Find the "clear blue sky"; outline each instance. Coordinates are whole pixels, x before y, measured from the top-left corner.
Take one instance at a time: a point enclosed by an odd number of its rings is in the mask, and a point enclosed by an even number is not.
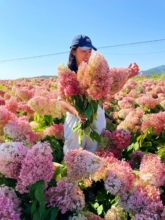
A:
[[[142,70],[146,70],[161,65],[165,65],[165,40],[161,41],[155,41],[156,40],[165,39],[165,0],[0,0],[0,80],[7,79],[15,79],[25,77],[32,77],[44,75],[57,75],[57,66],[62,63],[67,64],[70,44],[75,35],[84,34],[91,38],[94,46],[98,48],[98,52],[103,53],[111,67],[124,67],[133,62],[137,62]],[[42,57],[38,58],[9,61],[6,60],[21,58],[52,54],[56,55]],[[112,46],[147,41],[154,41],[150,43],[144,43],[122,46],[110,47]]]

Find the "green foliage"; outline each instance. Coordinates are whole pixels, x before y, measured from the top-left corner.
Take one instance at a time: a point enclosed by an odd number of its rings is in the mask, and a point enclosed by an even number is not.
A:
[[[63,144],[64,144],[63,140],[59,139],[58,139],[54,136],[47,136],[41,141],[48,141],[50,143],[53,153],[53,161],[56,162],[60,163],[63,159],[64,155],[63,150]]]
[[[104,217],[104,216],[109,209],[110,209],[113,204],[115,204],[115,196],[114,196],[107,191],[104,186],[104,182],[103,181],[99,181],[92,184],[92,186],[85,189],[84,188],[84,192],[86,199],[86,204],[87,204],[86,208],[87,210],[92,212],[102,217]]]
[[[26,195],[23,195],[21,200],[23,204],[22,203],[23,210],[22,214],[21,219],[26,220],[30,219],[35,220],[56,220],[56,218],[58,214],[58,209],[54,207],[49,207],[51,208],[46,207],[46,203],[45,192],[44,193],[45,188],[45,184],[43,180],[40,180],[32,185],[30,189],[30,193],[25,196]]]

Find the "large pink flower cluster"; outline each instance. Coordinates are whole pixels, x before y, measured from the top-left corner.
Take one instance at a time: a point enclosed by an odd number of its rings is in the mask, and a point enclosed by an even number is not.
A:
[[[46,97],[38,96],[34,96],[33,98],[28,101],[28,104],[32,110],[36,112],[37,114],[42,115],[50,115],[54,118],[61,118],[63,116],[64,112],[64,110],[59,103],[60,102],[56,99],[49,99]]]
[[[105,163],[104,159],[88,151],[80,149],[76,150],[73,150],[68,152],[64,158],[65,161],[68,169],[68,178],[72,180],[73,181],[78,181],[82,179],[83,178],[90,178],[96,180],[96,181],[102,178],[102,175],[104,175],[105,169],[104,170],[105,164]]]
[[[165,112],[158,112],[160,113],[145,114],[143,118],[141,127],[141,131],[145,133],[149,128],[152,128],[155,133],[159,135],[164,131],[165,127]]]
[[[142,186],[138,185],[128,192],[126,192],[119,197],[119,205],[121,205],[125,210],[126,211],[134,215],[136,220],[142,219],[165,219],[163,218],[162,218],[164,209],[165,207],[164,207],[160,197],[160,191],[157,187],[149,185],[145,186]],[[141,215],[141,219],[140,217]]]
[[[48,99],[46,97],[40,96],[35,96],[29,100],[27,104],[31,107],[30,108],[38,114],[41,115],[47,115],[48,110],[49,106],[48,103]]]
[[[30,145],[34,144],[35,140],[36,140],[37,136],[33,131],[28,121],[17,118],[18,119],[13,120],[6,125],[3,130],[6,137],[13,141],[21,141],[25,144]]]
[[[131,132],[128,130],[123,129],[119,129],[114,131],[111,133],[111,139],[113,140],[113,144],[118,148],[120,149],[124,149],[128,147],[131,141]]]
[[[81,63],[79,67],[78,74],[77,72],[79,83],[80,83],[80,87],[87,92],[88,96],[92,97],[93,100],[99,100],[103,98],[106,98],[109,93],[110,87],[113,81],[110,77],[109,70],[109,66],[103,55],[99,53],[95,53],[94,55],[90,57],[88,64],[84,62]]]
[[[64,135],[64,126],[61,122],[60,124],[55,124],[45,129],[44,134],[44,136],[54,136],[58,139],[62,139]]]
[[[50,144],[46,142],[38,142],[38,143],[34,145],[31,149],[29,149],[22,163],[22,165],[18,179],[17,186],[18,191],[21,193],[29,192],[29,187],[36,182],[40,180],[44,180],[46,184],[47,183],[52,179],[54,172],[54,166],[52,162],[53,158],[52,154],[52,150]]]
[[[142,118],[144,114],[144,112],[140,109],[135,109],[131,111],[130,111],[123,121],[117,126],[117,129],[123,129],[128,130],[132,132],[137,132],[141,130]]]
[[[16,118],[16,115],[8,110],[7,111],[6,107],[2,106],[0,106],[0,135],[4,134],[3,133],[3,127],[10,121]]]
[[[76,73],[72,71],[67,67],[62,64],[58,67],[58,92],[60,97],[62,98],[66,98],[80,94],[80,89],[79,82],[78,82]]]
[[[68,211],[77,211],[82,210],[85,206],[85,197],[82,190],[79,188],[78,183],[74,182],[71,182],[66,176],[59,181],[57,182],[57,186],[55,187],[51,187],[46,191],[47,203],[48,208],[49,206],[58,207],[61,211],[61,213],[65,213]]]
[[[33,91],[28,89],[25,87],[23,88],[17,88],[16,91],[16,96],[20,98],[22,100],[27,102],[29,100],[33,97],[34,93]]]
[[[129,190],[133,185],[135,180],[135,175],[131,167],[127,162],[117,160],[119,161],[117,161],[113,163],[109,163],[109,165],[107,169],[107,172],[106,177],[104,181],[105,187],[111,194],[116,195],[122,194]]]
[[[18,105],[19,107],[18,102],[18,100],[14,97],[12,97],[6,101],[5,106],[8,110],[14,113],[16,113],[18,109]]]
[[[158,187],[163,186],[165,185],[165,164],[161,162],[161,160],[157,155],[153,154],[147,154],[149,155],[144,155],[141,162],[140,168],[140,172],[139,177],[141,181],[142,182],[146,185],[153,185]]]
[[[12,178],[17,179],[21,168],[22,162],[28,150],[21,142],[9,142],[7,143],[2,143],[0,146],[0,172],[8,178]]]
[[[145,110],[147,110],[156,108],[157,105],[158,107],[159,101],[159,100],[147,95],[148,94],[145,94],[141,96],[137,98],[136,98],[135,102],[141,107]]]
[[[21,212],[20,203],[21,203],[13,189],[10,188],[6,186],[0,186],[0,219],[3,220],[20,220]]]
[[[120,91],[129,78],[130,74],[130,72],[128,68],[110,68],[110,77],[112,78],[113,82],[110,88],[110,94],[112,95]]]

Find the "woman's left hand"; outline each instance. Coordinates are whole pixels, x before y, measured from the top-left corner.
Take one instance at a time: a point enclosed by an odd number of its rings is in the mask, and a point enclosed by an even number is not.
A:
[[[133,77],[139,74],[140,70],[139,66],[135,63],[133,64],[131,63],[128,68],[129,68],[130,72],[129,78]]]

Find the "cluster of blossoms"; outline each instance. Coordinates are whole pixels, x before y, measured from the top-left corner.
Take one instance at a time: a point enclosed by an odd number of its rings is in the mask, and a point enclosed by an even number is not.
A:
[[[119,198],[118,196],[119,201],[118,201],[120,206],[121,205],[125,210],[126,211],[134,215],[136,220],[143,219],[141,220],[148,219],[163,219],[165,207],[164,207],[160,197],[160,191],[157,187],[149,185],[145,186],[140,186],[140,184],[139,184],[133,188],[128,192],[123,193]]]
[[[144,109],[149,110],[147,109],[152,109],[157,108],[155,107],[159,104],[159,100],[149,96],[145,94],[139,97],[135,100],[138,105]]]
[[[133,108],[135,106],[135,102],[133,97],[123,97],[123,99],[118,101],[118,104],[121,109],[126,109]]]
[[[90,178],[96,181],[97,181],[102,178],[105,174],[105,163],[104,159],[96,155],[91,152],[85,150],[79,149],[75,150],[73,150],[68,152],[64,158],[65,161],[68,169],[68,178],[72,180],[73,181],[78,181],[82,179]]]
[[[47,207],[53,206],[51,207],[58,207],[64,215],[67,211],[77,211],[82,210],[85,206],[85,197],[82,190],[79,187],[77,182],[73,182],[71,181],[66,177],[63,178],[57,182],[57,186],[55,187],[50,187],[46,192]]]
[[[106,176],[104,180],[105,187],[111,194],[116,195],[122,194],[127,191],[133,186],[135,179],[135,174],[134,174],[132,169],[128,163],[124,161],[119,161],[119,160],[108,164]]]
[[[29,145],[33,145],[37,137],[37,135],[33,131],[28,121],[21,118],[16,118],[18,119],[13,120],[6,125],[3,130],[4,131],[4,135],[8,138],[13,141],[21,141],[25,144]]]
[[[105,130],[102,134],[102,139],[100,144],[99,142],[99,148],[96,153],[99,156],[104,157],[111,156],[112,153],[116,158],[120,158],[122,153],[122,150],[128,147],[130,143],[131,139],[131,134],[129,130],[121,129],[120,129],[113,131]]]
[[[56,99],[49,99],[46,97],[39,96],[35,96],[28,101],[28,105],[31,109],[32,110],[36,112],[37,114],[42,115],[50,115],[54,118],[62,118],[63,114],[64,114],[64,110],[63,109],[59,103],[60,102]]]
[[[6,107],[4,106],[0,106],[0,135],[4,134],[3,133],[3,127],[10,121],[16,118],[15,114],[6,109]]]
[[[52,162],[53,158],[52,154],[52,150],[50,144],[46,142],[38,142],[38,143],[34,145],[31,149],[28,149],[28,151],[22,163],[22,165],[19,176],[18,177],[17,188],[20,193],[30,192],[29,191],[29,187],[34,183],[40,180],[44,180],[46,184],[47,183],[52,179],[54,172],[54,166]]]
[[[102,218],[99,216],[89,211],[80,211],[78,212],[73,214],[73,216],[70,216],[68,220],[102,220],[105,218]]]
[[[31,90],[29,90],[25,87],[26,88],[17,88],[16,91],[16,96],[20,98],[22,100],[26,102],[32,98],[34,94],[35,93]]]
[[[113,82],[110,88],[110,94],[112,95],[120,91],[121,89],[127,81],[129,78],[130,74],[130,70],[127,68],[111,68],[110,71],[110,77],[112,78]]]
[[[140,109],[133,109],[132,111],[128,113],[129,114],[125,117],[124,121],[121,122],[117,127],[117,129],[123,129],[131,131],[131,132],[135,133],[141,130],[142,116],[143,118],[144,112]]]
[[[19,104],[18,106],[18,102],[16,98],[14,97],[9,98],[11,99],[6,100],[5,105],[5,106],[7,109],[15,114],[17,112]]]
[[[155,133],[156,134],[160,135],[164,130],[165,126],[165,112],[158,112],[160,113],[145,114],[143,118],[142,119],[141,131],[144,133],[150,128],[152,128]]]
[[[21,209],[20,206],[21,202],[18,198],[16,194],[13,189],[10,188],[6,186],[0,186],[0,219],[3,220],[20,220],[21,213]]]
[[[77,76],[75,72],[70,70],[69,68],[62,64],[58,67],[58,93],[60,97],[66,99],[66,98],[80,94],[80,88],[79,83],[77,79]]]
[[[109,66],[103,55],[98,53],[95,53],[94,55],[90,57],[88,64],[86,62],[82,62],[79,67],[77,75],[78,80],[80,84],[80,86],[82,90],[83,91],[94,100],[99,100],[103,98],[106,98],[109,93],[109,91],[110,87],[113,82],[113,81],[110,77],[109,70]]]
[[[157,155],[153,154],[147,154],[149,155],[144,155],[141,162],[140,167],[140,173],[139,175],[140,181],[146,185],[153,185],[158,187],[163,186],[165,185],[165,164],[161,162],[161,160]]]
[[[64,126],[61,122],[60,124],[55,124],[45,129],[44,134],[45,138],[47,136],[54,136],[58,139],[62,139],[64,135]]]
[[[2,143],[0,146],[0,172],[8,178],[12,178],[17,179],[20,172],[21,166],[24,159],[27,153],[28,149],[20,142],[9,142],[7,143]]]
[[[127,216],[123,208],[119,206],[116,206],[112,205],[111,207],[112,208],[108,210],[105,216],[105,220],[127,220]]]

